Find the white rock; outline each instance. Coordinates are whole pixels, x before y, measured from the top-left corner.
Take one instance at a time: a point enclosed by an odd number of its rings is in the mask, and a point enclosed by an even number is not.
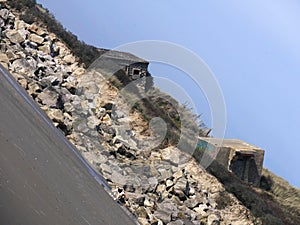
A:
[[[5,63],[9,63],[9,59],[6,54],[2,53],[0,53],[0,62]]]
[[[10,13],[8,9],[1,9],[0,12],[0,17],[1,17],[5,20],[7,20]]]
[[[16,30],[10,30],[6,32],[6,35],[7,37],[12,43],[17,44],[24,42],[25,40],[20,33]]]
[[[66,55],[63,59],[65,62],[66,63],[71,64],[75,63],[76,59],[72,54],[68,54],[70,55]]]
[[[44,38],[35,34],[30,34],[29,36],[29,40],[38,44],[42,44],[44,42]]]

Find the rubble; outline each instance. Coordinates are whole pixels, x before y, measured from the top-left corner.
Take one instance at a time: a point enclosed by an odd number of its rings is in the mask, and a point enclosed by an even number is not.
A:
[[[246,208],[233,196],[229,195],[230,201],[224,209],[217,208],[216,200],[225,189],[218,180],[199,167],[196,161],[189,155],[171,146],[165,149],[146,151],[149,136],[141,134],[138,129],[131,129],[125,126],[128,121],[144,126],[142,121],[138,115],[127,115],[119,108],[114,116],[112,110],[118,93],[117,89],[107,83],[101,74],[92,71],[88,72],[78,63],[76,58],[63,42],[62,42],[52,33],[35,23],[29,25],[19,19],[17,14],[1,4],[0,17],[7,22],[2,25],[0,21],[2,31],[7,38],[3,41],[1,39],[0,58],[1,63],[5,65],[24,89],[33,97],[57,127],[62,130],[82,154],[106,180],[113,190],[116,200],[128,208],[130,212],[136,216],[141,224],[179,225],[184,224],[237,224],[236,221],[243,221],[247,224],[253,224],[256,220]],[[10,24],[16,24],[12,28]]]

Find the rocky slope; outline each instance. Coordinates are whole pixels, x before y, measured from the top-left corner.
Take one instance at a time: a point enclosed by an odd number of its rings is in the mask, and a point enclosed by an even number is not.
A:
[[[57,128],[61,130],[83,155],[106,180],[115,199],[137,217],[141,224],[228,224],[262,224],[262,218],[257,218],[232,194],[226,191],[225,186],[216,178],[201,168],[191,156],[171,145],[165,148],[150,149],[153,142],[147,142],[152,132],[141,114],[137,111],[131,111],[130,115],[125,116],[122,110],[117,110],[112,115],[112,108],[121,103],[118,99],[119,90],[105,79],[103,75],[96,71],[86,70],[78,58],[57,35],[48,31],[45,25],[34,22],[29,24],[20,19],[21,12],[11,7],[2,0],[0,11],[0,25],[1,29],[0,50],[0,61],[13,75],[19,83],[47,114]],[[125,124],[131,124],[130,128],[125,129],[127,135],[123,135]],[[136,140],[145,140],[140,143]]]

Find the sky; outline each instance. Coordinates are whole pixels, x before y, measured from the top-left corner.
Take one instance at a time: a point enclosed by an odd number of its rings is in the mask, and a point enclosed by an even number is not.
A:
[[[295,186],[300,188],[300,177],[298,173],[300,169],[300,144],[299,140],[300,116],[300,2],[296,0],[247,0],[243,1],[225,0],[211,0],[207,1],[191,0],[187,1],[177,0],[154,1],[146,0],[112,0],[108,1],[88,0],[84,2],[77,0],[37,0],[53,14],[66,28],[86,43],[99,47],[112,49],[127,43],[145,40],[160,40],[174,43],[189,49],[200,57],[207,65],[215,76],[222,90],[226,105],[227,121],[225,137],[241,139],[266,150],[264,166],[285,179]],[[204,93],[180,71],[169,66],[156,63],[150,63],[150,71],[153,76],[162,77],[169,79],[178,84],[187,92],[196,105],[195,112],[203,114],[202,118],[207,125],[211,125],[211,112]]]

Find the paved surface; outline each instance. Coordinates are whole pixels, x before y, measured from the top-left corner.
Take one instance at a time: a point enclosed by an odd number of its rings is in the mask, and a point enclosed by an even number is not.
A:
[[[101,179],[78,154],[60,132],[55,129],[42,111],[35,104],[31,98],[27,96],[26,92],[17,85],[9,74],[0,66],[0,225],[52,224],[77,224],[130,225],[135,223],[125,212],[108,194],[104,189],[105,183],[101,184]]]

